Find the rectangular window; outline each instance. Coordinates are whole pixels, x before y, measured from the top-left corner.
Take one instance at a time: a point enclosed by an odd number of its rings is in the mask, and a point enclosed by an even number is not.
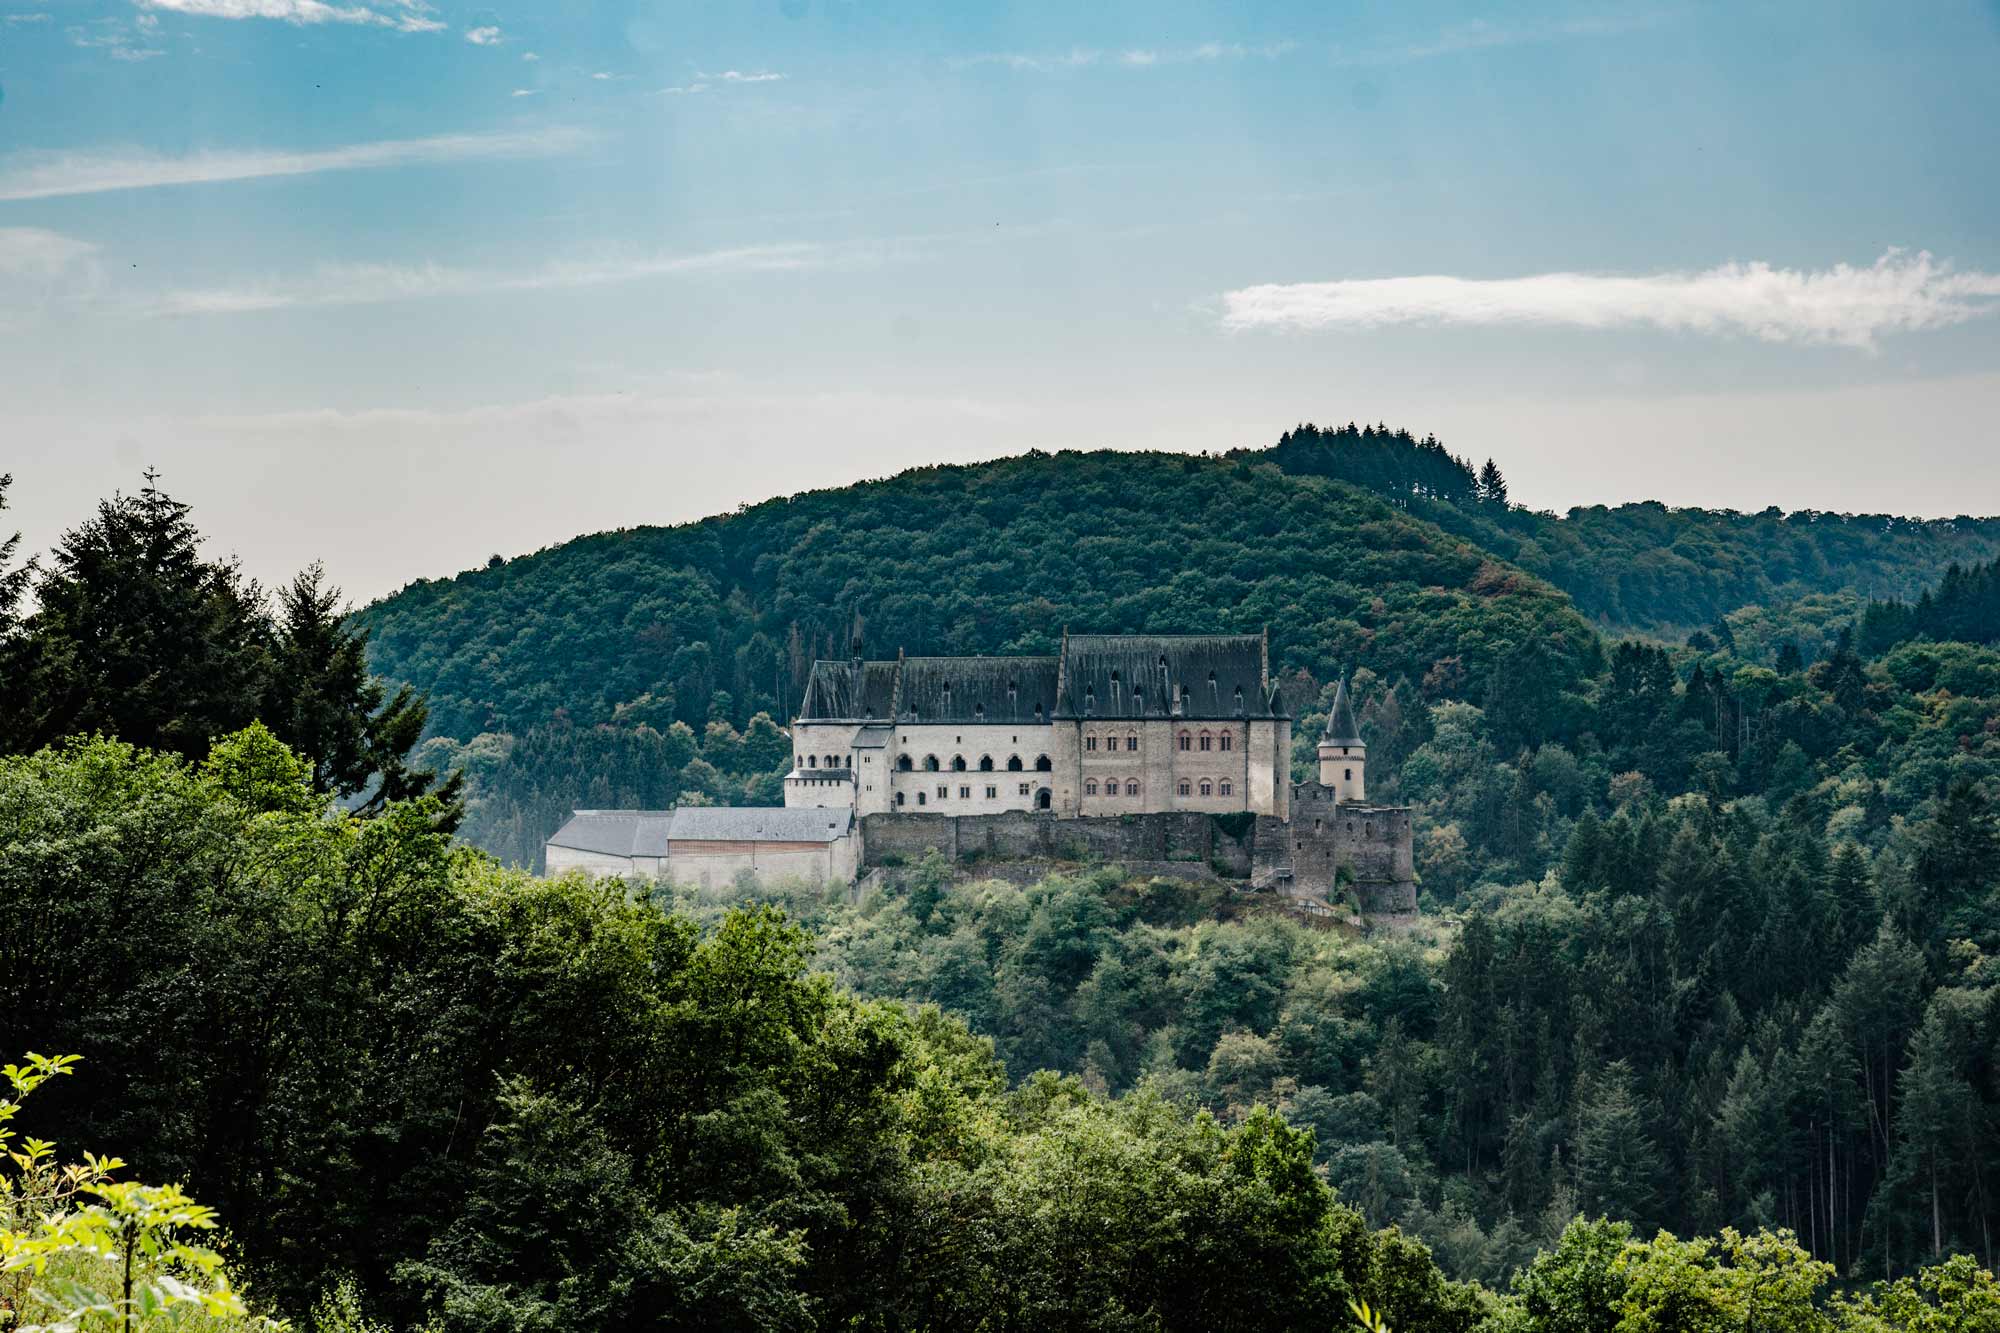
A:
[[[937,786],[937,795],[939,799],[946,799],[949,795],[949,788],[944,785]]]
[[[1086,737],[1086,749],[1089,751],[1096,751],[1098,747],[1098,738],[1094,736]]]
[[[990,785],[985,788],[985,795],[987,799],[993,799],[997,797],[997,787]]]
[[[1204,733],[1200,738],[1200,743],[1199,747],[1201,751],[1206,752],[1211,751],[1212,741],[1212,737]]]
[[[1185,752],[1191,750],[1191,737],[1185,734],[1181,734],[1178,739],[1178,745],[1180,750]]]
[[[1029,783],[1020,783],[1018,789],[1018,794],[1024,796],[1029,795],[1031,789]]]
[[[1233,744],[1233,738],[1231,734],[1225,733],[1220,738],[1220,746],[1221,750],[1226,751],[1232,750]]]
[[[971,788],[968,786],[961,786],[959,789],[959,795],[961,799],[970,799],[971,795]]]
[[[1135,752],[1139,749],[1138,737],[1135,735],[1126,737],[1126,750],[1129,752]]]
[[[1178,784],[1178,793],[1181,797],[1190,795],[1192,790],[1190,781],[1183,779]]]
[[[1223,796],[1229,796],[1233,794],[1233,785],[1231,781],[1227,780],[1222,780],[1219,785],[1220,794]]]

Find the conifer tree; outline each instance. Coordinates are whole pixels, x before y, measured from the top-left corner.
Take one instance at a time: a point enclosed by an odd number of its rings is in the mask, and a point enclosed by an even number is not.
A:
[[[2,741],[8,749],[31,750],[65,735],[106,731],[138,745],[199,758],[214,737],[241,729],[254,719],[260,684],[268,667],[269,638],[261,588],[242,577],[234,560],[206,560],[186,505],[165,494],[151,471],[137,496],[118,495],[101,503],[95,517],[63,537],[33,582],[38,606],[26,627],[16,679],[20,716]]]
[[[32,562],[17,569],[9,569],[20,542],[19,531],[0,539],[0,642],[4,642],[14,628],[18,604],[33,574]],[[4,512],[7,506],[7,492],[12,482],[11,474],[0,474],[0,512]]]
[[[1480,470],[1478,485],[1479,498],[1485,503],[1500,507],[1508,505],[1508,488],[1503,476],[1493,459],[1488,458]]]
[[[322,566],[316,562],[279,592],[271,666],[262,701],[263,719],[283,741],[312,761],[315,789],[342,799],[368,794],[364,808],[374,812],[388,802],[435,793],[445,804],[444,827],[455,827],[461,817],[462,773],[440,781],[434,771],[411,767],[408,756],[422,738],[428,712],[425,701],[406,685],[390,696],[383,683],[369,672],[366,659],[367,633],[349,627],[341,607],[341,591],[326,582]]]

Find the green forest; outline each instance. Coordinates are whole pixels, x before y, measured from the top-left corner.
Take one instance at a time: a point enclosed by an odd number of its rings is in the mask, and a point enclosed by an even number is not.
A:
[[[1503,474],[1398,431],[1296,430],[1275,449],[1221,457],[1041,454],[773,501],[696,525],[604,535],[407,590],[349,617],[317,569],[267,593],[216,552],[159,482],[104,502],[33,566],[0,549],[0,1061],[0,1330],[185,1310],[184,1326],[336,1330],[1390,1328],[1399,1330],[1992,1329],[2000,1132],[2000,577],[1989,524],[1622,508],[1537,516],[1509,504]],[[1045,649],[1066,623],[1079,630],[1270,630],[1304,765],[1336,675],[1351,668],[1374,795],[1415,807],[1424,923],[1405,933],[1324,929],[1252,896],[1083,866],[1032,885],[961,883],[935,859],[871,894],[780,884],[710,893],[532,876],[535,849],[571,806],[776,800],[789,695],[810,659],[863,643],[936,652]]]

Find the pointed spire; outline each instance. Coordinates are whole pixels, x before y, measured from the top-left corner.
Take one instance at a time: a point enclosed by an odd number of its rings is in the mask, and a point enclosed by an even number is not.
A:
[[[1346,677],[1344,673],[1337,687],[1332,706],[1328,714],[1322,742],[1350,746],[1362,744],[1349,696]]]

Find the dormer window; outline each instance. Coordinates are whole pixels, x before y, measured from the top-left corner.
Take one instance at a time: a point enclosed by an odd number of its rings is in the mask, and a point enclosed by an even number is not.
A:
[[[973,711],[975,720],[983,718],[983,704],[975,704]]]

